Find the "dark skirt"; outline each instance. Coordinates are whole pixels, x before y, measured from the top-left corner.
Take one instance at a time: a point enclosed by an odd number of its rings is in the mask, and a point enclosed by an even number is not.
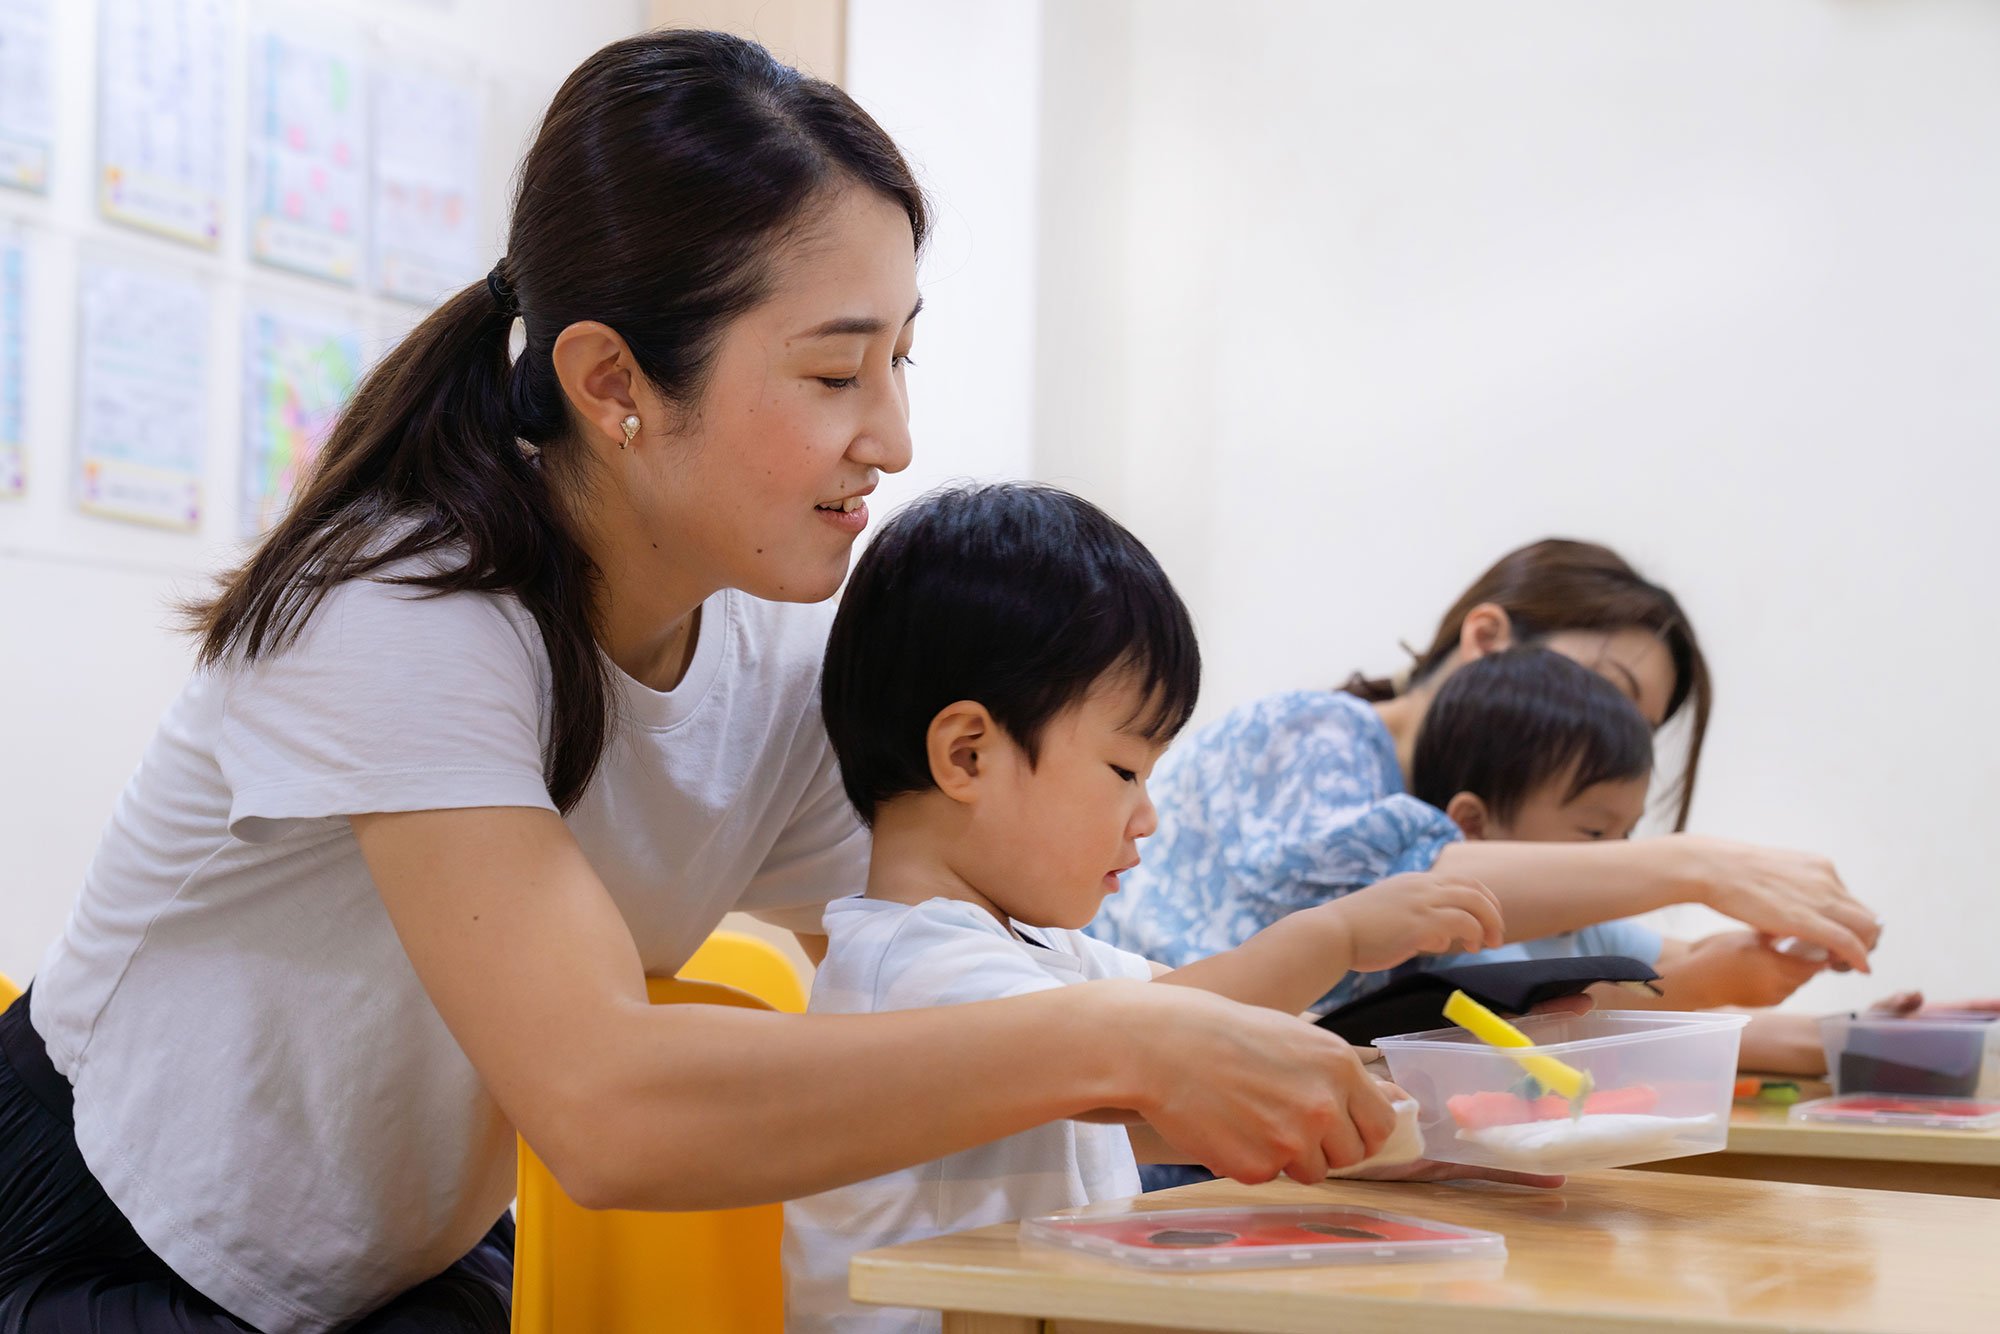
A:
[[[146,1247],[88,1170],[74,1140],[71,1086],[49,1061],[42,1039],[30,1023],[26,994],[0,1015],[0,1334],[206,1334],[253,1329],[192,1288]],[[514,1237],[511,1216],[506,1216],[460,1261],[348,1328],[373,1334],[508,1334]]]

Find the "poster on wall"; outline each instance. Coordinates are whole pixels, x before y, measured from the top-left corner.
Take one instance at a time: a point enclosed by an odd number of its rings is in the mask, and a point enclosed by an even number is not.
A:
[[[241,470],[240,526],[244,537],[267,531],[278,519],[327,438],[337,416],[360,380],[364,341],[356,321],[259,302],[246,313],[244,333],[244,425]]]
[[[354,283],[360,267],[366,178],[363,144],[366,123],[363,70],[358,41],[293,37],[273,26],[256,31],[252,40],[249,75],[247,194],[251,255],[263,263],[338,282]]]
[[[20,496],[26,487],[26,408],[27,260],[24,243],[18,234],[0,227],[0,497]]]
[[[99,22],[98,118],[98,202],[106,218],[212,249],[219,245],[224,196],[226,54],[235,43],[232,0],[102,0]]]
[[[52,101],[54,54],[51,24],[52,0],[0,0],[0,185],[46,194],[54,139]]]
[[[483,140],[483,95],[481,86],[393,60],[379,60],[371,73],[373,176],[371,233],[374,239],[374,282],[382,294],[428,304],[473,280],[479,274],[479,178]]]
[[[123,260],[85,257],[79,276],[77,389],[76,492],[78,505],[90,513],[187,530],[200,524],[207,397],[210,293],[199,279]]]

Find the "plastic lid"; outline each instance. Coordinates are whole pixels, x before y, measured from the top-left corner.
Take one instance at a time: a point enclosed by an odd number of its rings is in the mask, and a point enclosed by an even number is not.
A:
[[[1109,1215],[1052,1215],[1026,1220],[1020,1234],[1025,1243],[1071,1248],[1140,1268],[1186,1270],[1348,1264],[1403,1263],[1506,1255],[1504,1236],[1359,1206],[1271,1206],[1161,1210]]]
[[[1748,1015],[1708,1012],[1595,1010],[1585,1015],[1550,1014],[1525,1016],[1512,1022],[1533,1041],[1536,1053],[1551,1055],[1579,1054],[1628,1044],[1696,1034],[1741,1029],[1749,1023]],[[1492,1047],[1465,1029],[1452,1027],[1411,1034],[1379,1037],[1373,1044],[1381,1050],[1412,1051],[1473,1049],[1512,1055],[1525,1049]]]
[[[1792,1121],[1850,1124],[1870,1124],[1905,1127],[1978,1131],[2000,1128],[2000,1101],[1865,1093],[1856,1093],[1796,1104],[1789,1114]]]
[[[1849,1011],[1821,1016],[1822,1027],[1846,1025],[1891,1029],[1904,1028],[1920,1028],[1930,1024],[1955,1028],[1970,1026],[1990,1025],[2000,1022],[2000,1013],[1972,1010],[1927,1009],[1907,1014],[1879,1011]]]

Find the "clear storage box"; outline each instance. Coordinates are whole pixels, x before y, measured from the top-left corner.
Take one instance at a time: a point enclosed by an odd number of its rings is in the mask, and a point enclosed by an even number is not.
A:
[[[2000,1098],[2000,1016],[1970,1012],[1934,1012],[1903,1017],[1864,1012],[1830,1016],[1820,1021],[1830,1080],[1836,1094],[1877,1093],[1935,1097]]]
[[[1539,1086],[1510,1054],[1456,1028],[1379,1039],[1392,1079],[1418,1101],[1426,1158],[1528,1172],[1559,1173],[1606,1168],[1718,1151],[1726,1146],[1743,1015],[1648,1011],[1609,1011],[1580,1016],[1531,1016],[1515,1022],[1541,1055],[1552,1056],[1590,1076],[1594,1089],[1580,1109]]]

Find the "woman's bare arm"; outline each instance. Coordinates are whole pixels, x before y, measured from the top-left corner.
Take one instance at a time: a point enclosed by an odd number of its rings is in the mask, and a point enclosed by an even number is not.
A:
[[[432,1002],[503,1110],[578,1202],[594,1207],[716,1208],[794,1197],[930,1159],[1090,1109],[1124,1106],[1147,1118],[1188,1157],[1249,1180],[1285,1173],[1316,1180],[1330,1162],[1353,1161],[1387,1137],[1393,1118],[1356,1092],[1367,1081],[1351,1048],[1307,1024],[1184,988],[1106,981],[992,1002],[873,1015],[780,1015],[716,1007],[648,1005],[639,954],[618,911],[560,818],[544,809],[489,808],[355,816],[350,821],[396,930]]]
[[[1864,972],[1881,923],[1849,894],[1830,861],[1817,856],[1693,835],[1669,835],[1650,839],[1594,843],[1571,843],[1476,840],[1449,844],[1437,858],[1436,872],[1479,879],[1499,897],[1509,940],[1535,939],[1684,902],[1702,903],[1774,937],[1794,936],[1830,951],[1837,958]]]

